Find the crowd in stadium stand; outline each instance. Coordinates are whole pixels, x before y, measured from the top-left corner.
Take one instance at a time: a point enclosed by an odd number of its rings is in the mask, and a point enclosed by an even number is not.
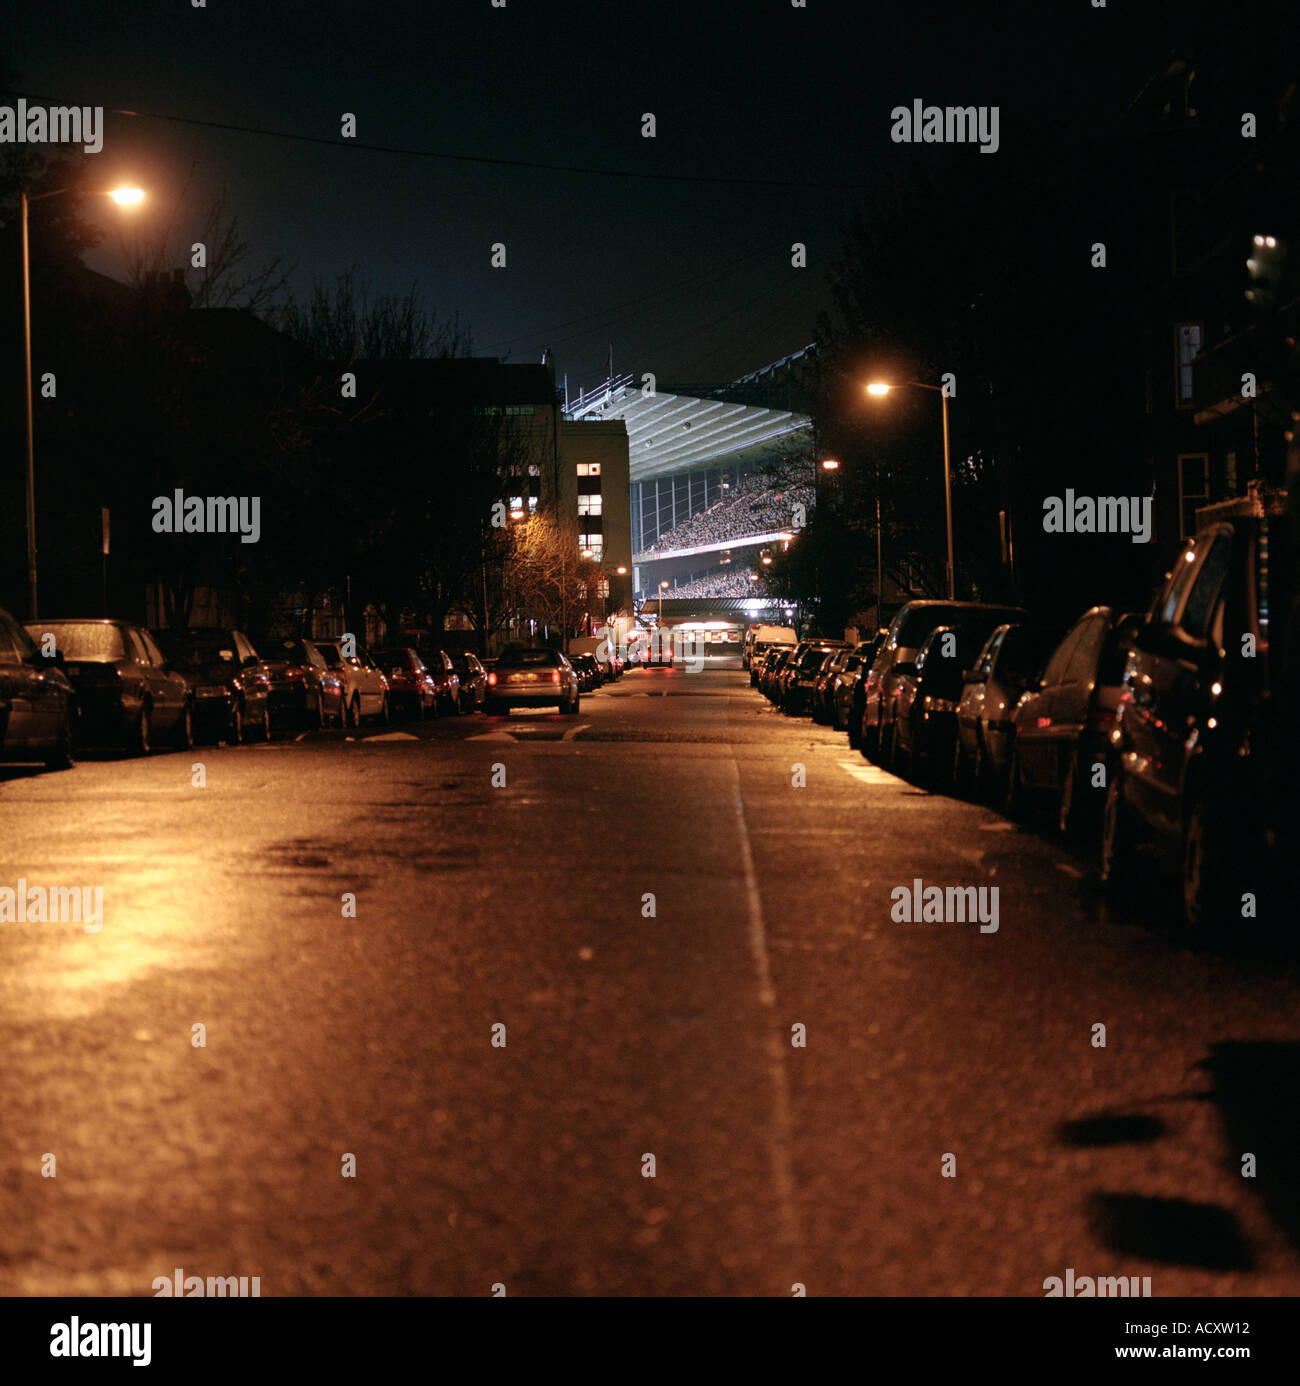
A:
[[[728,491],[723,499],[659,536],[644,552],[662,553],[789,529],[793,522],[793,507],[799,503],[810,510],[813,502],[813,487],[809,485],[779,486],[762,476],[743,477]]]
[[[738,572],[718,573],[675,585],[664,591],[664,598],[747,597],[753,596],[758,585],[750,576],[750,569],[745,569]]]

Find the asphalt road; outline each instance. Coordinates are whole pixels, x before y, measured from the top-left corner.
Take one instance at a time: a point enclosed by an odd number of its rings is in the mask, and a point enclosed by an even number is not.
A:
[[[1300,1023],[1295,959],[1193,952],[1142,913],[1109,917],[1085,851],[876,771],[828,730],[775,713],[736,669],[633,672],[565,719],[548,712],[454,719],[132,760],[101,756],[62,774],[0,769],[0,884],[102,885],[104,927],[0,922],[0,1294],[150,1294],[157,1275],[259,1275],[262,1294],[616,1294],[961,1294],[1042,1294],[1048,1276],[1150,1275],[1153,1295],[1300,1293],[1295,1119]],[[894,921],[891,891],[923,883],[998,887],[998,927]]]

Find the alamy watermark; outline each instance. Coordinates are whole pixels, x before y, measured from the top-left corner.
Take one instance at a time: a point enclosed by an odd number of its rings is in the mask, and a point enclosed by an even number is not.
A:
[[[0,886],[0,923],[30,923],[81,924],[85,933],[99,933],[103,926],[103,886],[29,886],[26,878],[19,878],[16,887]]]
[[[58,143],[81,144],[86,154],[97,154],[103,149],[103,107],[51,106],[29,105],[25,99],[19,99],[16,106],[0,106],[0,143]]]
[[[257,543],[260,537],[260,497],[186,496],[181,488],[176,488],[172,496],[158,496],[153,501],[152,529],[158,533],[240,533],[242,543]]]
[[[891,921],[901,923],[979,923],[981,934],[996,933],[999,927],[999,886],[953,886],[925,885],[921,878],[915,878],[910,886],[898,886],[891,890]]]
[[[898,106],[891,110],[891,140],[896,143],[978,143],[982,154],[996,153],[1000,145],[1000,108],[996,106],[952,106],[944,107],[924,105],[918,97],[910,107]]]
[[[1129,533],[1133,543],[1148,543],[1152,532],[1152,496],[1077,496],[1073,489],[1067,489],[1064,497],[1050,496],[1044,498],[1043,528],[1046,533],[1065,533],[1098,534]]]

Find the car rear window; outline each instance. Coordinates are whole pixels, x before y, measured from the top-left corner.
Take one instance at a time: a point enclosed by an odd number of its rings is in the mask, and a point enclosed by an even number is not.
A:
[[[498,667],[506,666],[518,667],[557,666],[560,662],[558,652],[543,648],[525,648],[512,650],[507,649],[499,658]]]
[[[36,622],[33,627],[39,627],[41,635],[47,631],[55,634],[55,648],[68,660],[117,660],[127,658],[121,631],[117,626],[88,622],[62,622],[44,623]]]

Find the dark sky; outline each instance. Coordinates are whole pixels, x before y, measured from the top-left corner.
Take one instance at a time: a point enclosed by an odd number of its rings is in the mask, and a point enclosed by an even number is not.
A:
[[[535,361],[549,343],[573,390],[601,380],[610,341],[616,370],[655,371],[661,381],[724,381],[807,343],[843,218],[887,171],[926,156],[926,147],[890,144],[890,108],[913,101],[1001,106],[1001,152],[969,158],[1014,160],[1060,131],[1105,127],[1164,57],[1172,42],[1156,5],[1024,4],[882,4],[841,0],[645,3],[524,0],[433,0],[368,3],[327,0],[214,0],[196,10],[185,0],[78,3],[43,0],[11,20],[9,61],[21,90],[62,102],[118,107],[326,138],[332,147],[154,120],[110,118],[105,152],[89,161],[106,181],[125,176],[150,190],[149,217],[175,220],[176,244],[190,244],[213,191],[223,184],[257,255],[296,263],[295,291],[350,266],[377,290],[402,292],[414,282],[441,316],[459,311],[479,352]],[[342,111],[357,114],[358,142],[485,158],[675,176],[668,182],[370,152],[338,138]],[[119,212],[93,209],[108,233],[92,264],[120,274]],[[791,242],[808,244],[809,269],[790,269]],[[505,242],[509,268],[490,269],[489,246]],[[644,111],[656,113],[658,138],[640,137]]]

